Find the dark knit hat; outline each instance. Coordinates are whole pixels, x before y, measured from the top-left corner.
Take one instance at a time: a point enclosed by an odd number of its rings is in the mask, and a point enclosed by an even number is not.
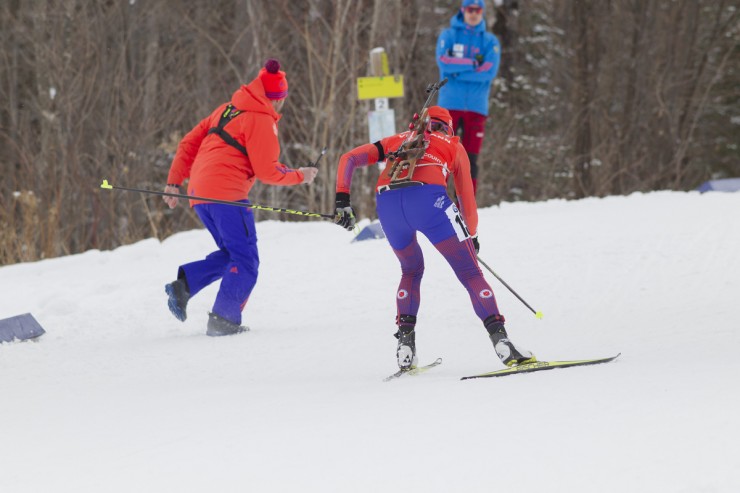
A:
[[[280,64],[278,60],[272,59],[268,59],[265,64],[264,68],[261,69],[258,75],[263,84],[267,98],[271,100],[280,100],[286,98],[288,93],[288,85],[285,72],[280,70]]]

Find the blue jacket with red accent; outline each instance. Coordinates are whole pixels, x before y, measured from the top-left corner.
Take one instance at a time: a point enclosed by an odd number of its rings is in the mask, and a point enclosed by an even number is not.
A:
[[[476,112],[483,115],[488,115],[488,102],[491,84],[498,71],[500,60],[500,44],[496,36],[486,30],[485,19],[476,26],[468,26],[464,21],[463,12],[458,12],[451,20],[451,26],[442,32],[438,38],[436,50],[436,59],[440,72],[440,79],[448,78],[449,82],[439,90],[438,104],[446,109]]]

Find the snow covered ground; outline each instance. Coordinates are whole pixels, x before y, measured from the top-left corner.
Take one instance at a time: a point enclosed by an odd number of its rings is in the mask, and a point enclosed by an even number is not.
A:
[[[540,321],[489,274],[513,339],[543,359],[576,359],[623,354],[610,364],[491,379],[459,381],[462,376],[501,368],[485,332],[450,268],[425,239],[426,269],[416,342],[422,364],[442,356],[444,364],[421,376],[384,383],[382,379],[395,370],[394,297],[400,269],[385,239],[351,243],[352,235],[330,223],[259,222],[261,277],[244,314],[252,332],[228,338],[206,338],[205,325],[217,284],[190,301],[188,322],[180,323],[168,313],[163,285],[174,277],[178,264],[203,256],[214,248],[205,230],[186,231],[161,242],[149,240],[117,249],[0,268],[0,319],[30,311],[48,332],[37,342],[0,344],[0,492],[494,492],[740,492],[740,321],[740,194],[660,192],[599,199],[508,204],[481,210],[481,257],[545,317]]]

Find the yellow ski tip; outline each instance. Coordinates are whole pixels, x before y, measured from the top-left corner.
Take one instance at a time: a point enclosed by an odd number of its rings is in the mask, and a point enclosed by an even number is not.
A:
[[[111,189],[113,188],[108,182],[105,178],[100,186],[100,188],[107,189]]]
[[[541,311],[537,311],[535,314],[536,318],[541,319],[543,318],[543,313]]]

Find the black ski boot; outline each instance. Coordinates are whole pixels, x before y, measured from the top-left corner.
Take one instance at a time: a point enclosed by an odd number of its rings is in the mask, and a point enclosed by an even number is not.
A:
[[[503,321],[503,317],[499,315],[489,317],[484,323],[495,350],[498,356],[507,367],[512,367],[528,363],[537,362],[536,358],[531,352],[515,346],[509,339]]]
[[[415,329],[416,317],[409,315],[400,315],[398,318],[398,331],[394,336],[398,339],[397,354],[397,360],[399,368],[403,371],[407,371],[417,367],[418,360],[416,355],[415,340]]]
[[[207,330],[206,335],[214,337],[232,335],[244,332],[250,329],[247,327],[238,325],[214,313],[209,312],[209,319],[207,325]]]
[[[190,293],[185,278],[178,278],[178,279],[166,285],[165,290],[168,296],[168,306],[171,313],[180,321],[185,321],[187,317],[186,308],[190,297]]]

